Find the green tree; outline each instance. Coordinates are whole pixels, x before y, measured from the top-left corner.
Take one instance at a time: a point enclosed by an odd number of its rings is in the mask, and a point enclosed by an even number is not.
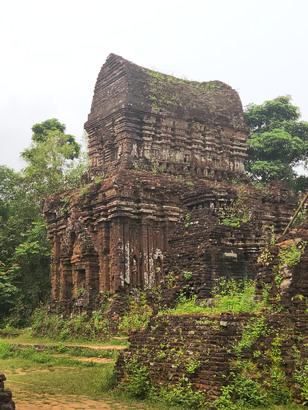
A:
[[[5,221],[9,218],[11,205],[12,201],[16,195],[16,187],[18,186],[19,178],[19,174],[15,173],[14,170],[7,167],[3,165],[0,165],[0,218]]]
[[[59,190],[72,187],[71,184],[72,179],[72,173],[76,172],[74,160],[80,155],[80,146],[72,135],[64,134],[65,126],[55,119],[51,119],[35,125],[32,128],[33,133],[31,146],[21,153],[22,158],[29,163],[23,171],[25,188],[28,194],[38,203],[47,196]],[[81,166],[80,173],[85,170]]]
[[[261,105],[256,105],[252,104],[247,107],[244,114],[246,123],[250,128],[251,132],[248,142],[248,157],[246,163],[246,168],[253,178],[265,182],[275,179],[284,180],[296,187],[297,174],[294,170],[294,166],[302,163],[306,164],[307,160],[308,140],[308,122],[299,121],[300,115],[299,109],[291,104],[291,98],[288,96],[282,96],[266,102]],[[305,185],[305,178],[301,177],[301,186]]]
[[[20,237],[21,227],[16,225],[17,224],[16,212],[21,212],[20,202],[22,202],[20,197],[25,197],[24,192],[19,188],[21,180],[20,174],[7,167],[2,165],[0,168],[0,261],[6,266],[15,248],[19,242],[18,237]],[[11,225],[15,225],[11,231],[10,227]]]
[[[23,240],[15,250],[12,260],[11,266],[9,270],[10,278],[10,283],[14,290],[15,301],[14,306],[11,311],[15,318],[14,323],[21,325],[32,314],[34,309],[42,303],[47,302],[50,294],[50,247],[47,236],[46,222],[42,219],[32,223],[32,227],[22,234]]]
[[[13,308],[16,296],[18,289],[11,283],[11,279],[3,263],[0,260],[0,323],[9,313],[11,308]]]
[[[80,151],[80,146],[71,135],[65,134],[65,125],[54,119],[35,124],[32,128],[33,133],[31,146],[20,155],[26,160],[27,165],[20,173],[16,173],[12,170],[4,166],[0,166],[0,311],[0,321],[5,319],[11,311],[15,318],[14,322],[19,324],[26,323],[28,317],[37,306],[48,299],[50,288],[50,251],[47,236],[46,223],[42,217],[41,206],[41,201],[54,192],[65,189],[73,188],[79,185],[81,177],[87,167],[87,162],[84,155]]]

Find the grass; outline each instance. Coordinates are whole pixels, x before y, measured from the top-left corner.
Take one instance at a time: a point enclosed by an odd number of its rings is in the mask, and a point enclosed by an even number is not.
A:
[[[241,283],[238,283],[234,280],[226,280],[224,279],[218,283],[214,290],[211,306],[208,306],[206,301],[198,302],[196,295],[188,297],[183,293],[180,294],[175,308],[163,311],[162,314],[180,315],[189,313],[216,314],[227,312],[235,314],[242,313],[252,313],[261,311],[268,308],[265,291],[261,303],[255,299],[256,293],[256,288],[254,282],[251,280],[246,280]]]
[[[29,394],[41,392],[48,395],[62,394],[65,395],[84,395],[96,400],[104,398],[103,389],[104,382],[106,385],[106,378],[112,371],[113,365],[106,365],[102,366],[96,366],[91,368],[85,367],[81,367],[77,369],[73,368],[50,368],[48,372],[37,372],[38,368],[35,366],[31,366],[31,371],[26,374],[11,373],[8,377],[8,373],[6,370],[7,379],[14,384],[19,383],[26,384],[23,389]]]
[[[24,361],[21,359],[8,359],[1,362],[1,366],[5,366],[5,373],[7,377],[6,387],[11,389],[13,393],[13,397],[18,407],[18,401],[32,399],[37,397],[39,392],[40,399],[46,401],[54,396],[74,397],[74,401],[82,400],[84,404],[84,397],[98,401],[98,406],[100,401],[106,402],[113,408],[117,408],[122,403],[121,408],[127,408],[152,409],[159,409],[163,410],[172,409],[174,407],[158,405],[154,403],[137,401],[117,390],[111,390],[111,385],[113,370],[113,364],[97,365],[90,367],[79,366],[74,368],[54,366],[50,367],[46,371],[46,366],[39,365],[35,363],[27,363],[26,369],[24,369]],[[26,370],[20,373],[20,369]],[[61,402],[57,404],[61,405]]]
[[[37,353],[33,347],[28,347],[22,350],[16,349],[16,347],[0,340],[0,373],[4,372],[7,377],[6,388],[11,389],[17,406],[19,401],[28,401],[32,403],[36,400],[46,401],[63,397],[72,397],[74,401],[80,401],[84,403],[85,397],[96,401],[99,407],[100,403],[109,404],[111,408],[136,408],[148,410],[153,409],[165,410],[170,409],[182,409],[186,407],[176,407],[169,405],[165,405],[161,402],[141,401],[130,397],[121,391],[112,389],[114,380],[113,371],[114,367],[113,363],[100,364],[79,362],[70,358],[54,357],[45,352]],[[273,410],[280,410],[295,409],[301,407],[294,404],[286,406],[271,406],[262,409]],[[75,356],[79,351],[73,350]]]
[[[126,337],[122,338],[113,337],[97,341],[90,341],[83,339],[78,339],[76,338],[65,341],[66,342],[52,340],[48,337],[44,337],[32,336],[32,329],[25,329],[19,330],[13,329],[13,335],[10,334],[10,332],[4,332],[0,330],[0,339],[8,343],[21,344],[26,343],[51,345],[55,346],[74,345],[79,346],[85,344],[90,347],[91,346],[102,346],[102,347],[111,345],[116,346],[127,346],[128,342]]]
[[[13,397],[18,407],[18,401],[38,399],[47,401],[54,396],[75,396],[74,401],[83,400],[85,396],[93,400],[108,402],[108,404],[116,403],[114,408],[118,408],[119,403],[123,403],[122,407],[146,409],[165,409],[173,407],[165,407],[152,403],[142,402],[135,400],[118,390],[112,390],[114,379],[113,373],[114,363],[108,363],[102,364],[98,363],[80,362],[71,358],[55,357],[45,352],[36,352],[34,347],[28,347],[21,350],[7,343],[0,342],[0,373],[5,373],[7,377],[6,388],[11,389],[13,393]],[[74,356],[79,352],[75,350],[73,352]]]

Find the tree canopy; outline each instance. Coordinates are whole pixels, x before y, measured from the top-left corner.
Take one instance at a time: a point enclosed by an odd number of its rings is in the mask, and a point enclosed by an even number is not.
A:
[[[248,145],[246,167],[247,171],[251,174],[254,179],[264,182],[275,179],[284,180],[296,188],[298,177],[293,167],[300,164],[307,165],[308,141],[308,122],[299,121],[300,115],[299,108],[291,104],[291,98],[288,96],[281,96],[260,105],[251,104],[247,106],[244,115],[246,123],[251,129]],[[305,185],[303,177],[301,177],[301,188]]]
[[[76,187],[80,185],[81,177],[87,167],[87,162],[80,152],[81,148],[73,136],[65,133],[66,126],[54,118],[32,126],[32,141],[30,146],[20,154],[26,161],[27,165],[21,172],[17,172],[5,166],[0,166],[0,322],[10,313],[15,315],[15,324],[24,322],[38,305],[49,297],[50,285],[49,273],[50,269],[50,251],[47,236],[46,224],[41,212],[41,201],[49,195],[57,191]]]
[[[75,160],[79,157],[81,147],[72,135],[64,133],[66,128],[64,124],[55,119],[50,119],[39,124],[35,124],[32,128],[33,133],[31,146],[21,153],[22,157],[28,164],[23,171],[24,180],[26,189],[34,194],[35,200],[39,202],[49,195],[59,190],[72,187],[72,181],[76,179],[76,169],[78,173],[79,178],[85,170],[86,166],[85,162],[77,165]]]

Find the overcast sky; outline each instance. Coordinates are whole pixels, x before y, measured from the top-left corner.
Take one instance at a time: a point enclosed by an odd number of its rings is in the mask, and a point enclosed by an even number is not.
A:
[[[250,103],[258,104],[281,95],[291,95],[294,104],[301,108],[302,120],[308,120],[308,55],[307,51],[308,29],[308,0],[300,0],[107,0],[2,0],[0,6],[1,65],[0,72],[0,165],[6,165],[17,170],[25,166],[18,154],[31,144],[31,125],[54,117],[67,126],[67,132],[76,136],[80,140],[83,134],[83,125],[90,110],[94,87],[98,73],[107,56],[112,52],[140,65],[187,79],[201,81],[217,80],[224,81],[238,91],[244,106]]]

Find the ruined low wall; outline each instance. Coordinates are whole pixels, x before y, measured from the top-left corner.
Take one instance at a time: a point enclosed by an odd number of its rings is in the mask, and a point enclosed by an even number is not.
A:
[[[15,410],[15,404],[13,400],[12,399],[12,392],[4,388],[4,381],[6,381],[6,378],[4,374],[0,374],[0,410]]]
[[[153,318],[146,329],[130,334],[130,347],[121,354],[116,365],[118,381],[129,380],[130,375],[129,364],[133,359],[137,361],[138,368],[145,365],[150,375],[150,380],[158,389],[163,386],[171,385],[176,387],[183,378],[192,389],[204,392],[207,401],[212,401],[219,397],[221,387],[230,383],[232,379],[232,372],[241,373],[246,377],[257,382],[268,391],[274,388],[270,375],[272,370],[281,376],[280,389],[290,389],[292,395],[299,401],[301,396],[299,383],[295,386],[293,378],[295,369],[300,367],[308,358],[308,354],[304,344],[308,342],[308,315],[303,311],[298,311],[292,314],[288,313],[265,314],[261,313],[251,314],[232,315],[227,313],[216,316],[197,314],[191,314],[176,316],[166,315]]]

